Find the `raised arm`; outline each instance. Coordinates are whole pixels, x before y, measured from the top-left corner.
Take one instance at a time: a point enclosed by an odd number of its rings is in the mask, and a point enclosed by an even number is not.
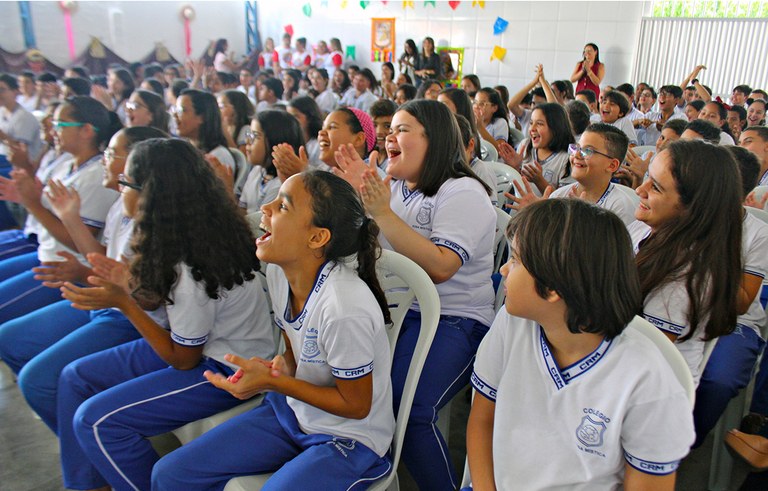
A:
[[[701,70],[707,69],[705,65],[697,65],[687,77],[681,82],[680,86],[683,91],[690,85],[691,85],[691,81],[697,77]]]
[[[509,110],[518,118],[522,116],[524,109],[519,105],[525,97],[539,82],[540,73],[542,69],[542,65],[537,65],[535,68],[535,75],[532,81],[527,84],[519,91],[510,98],[508,105]]]

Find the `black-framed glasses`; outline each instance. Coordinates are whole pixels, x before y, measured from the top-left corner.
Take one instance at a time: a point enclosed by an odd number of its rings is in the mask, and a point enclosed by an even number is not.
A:
[[[126,180],[126,176],[123,174],[119,174],[117,182],[119,186],[125,187],[136,190],[137,191],[141,191],[143,187],[135,183],[129,182]]]
[[[605,153],[595,150],[591,148],[583,148],[576,144],[569,144],[568,149],[569,155],[574,156],[579,154],[586,159],[590,159],[594,154],[598,154],[606,157],[613,160],[613,157]]]

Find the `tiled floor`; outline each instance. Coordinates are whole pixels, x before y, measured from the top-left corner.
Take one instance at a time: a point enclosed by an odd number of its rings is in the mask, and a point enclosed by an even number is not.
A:
[[[63,489],[58,459],[59,452],[56,437],[40,420],[35,418],[23,399],[7,367],[0,362],[0,491],[59,491]],[[679,473],[677,490],[688,491],[706,491],[710,455],[712,446],[711,436],[703,447],[695,451],[686,459]],[[464,429],[469,407],[465,394],[461,394],[453,401],[450,437],[451,454],[457,469],[462,469],[464,458]],[[746,472],[745,466],[737,464],[729,491],[736,491]],[[409,491],[418,489],[405,471],[401,468],[400,477],[401,489]],[[175,442],[167,438],[155,442],[157,447],[172,448]]]

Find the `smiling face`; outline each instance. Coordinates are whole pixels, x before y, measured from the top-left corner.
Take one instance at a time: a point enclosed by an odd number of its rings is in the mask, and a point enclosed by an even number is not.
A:
[[[104,168],[104,175],[102,185],[106,188],[118,190],[118,176],[124,172],[126,161],[128,155],[127,144],[127,139],[122,131],[120,131],[112,137],[108,146],[103,155],[102,163]]]
[[[464,91],[468,93],[473,92],[478,92],[476,91],[480,89],[474,85],[472,81],[467,78],[463,78],[461,81],[461,87]]]
[[[195,113],[194,107],[191,98],[187,95],[183,95],[178,98],[174,115],[177,125],[177,132],[180,137],[187,138],[196,139],[203,120],[202,116]]]
[[[128,102],[126,105],[126,126],[130,127],[143,126],[150,126],[152,122],[152,115],[149,109],[141,98],[137,92],[133,92],[129,98]]]
[[[580,136],[579,144],[582,149],[591,149],[597,151],[587,159],[580,152],[570,156],[571,168],[571,175],[581,184],[585,186],[600,182],[604,179],[609,180],[620,164],[618,160],[610,158],[602,154],[608,154],[604,137],[597,133],[587,131]]]
[[[235,116],[236,116],[234,107],[226,96],[220,93],[217,97],[218,106],[221,116],[222,122],[226,124],[233,124]]]
[[[486,125],[490,123],[493,115],[499,107],[491,102],[489,96],[484,92],[480,91],[475,94],[473,105],[475,109],[475,113],[482,124]]]
[[[662,112],[668,112],[673,111],[677,103],[676,98],[671,94],[665,91],[661,91],[658,96],[658,101],[659,107]]]
[[[740,91],[734,90],[732,93],[731,99],[732,105],[738,105],[742,106],[745,104],[747,95]]]
[[[376,149],[382,156],[386,151],[386,137],[389,135],[393,116],[378,116],[373,118],[376,134]]]
[[[621,116],[621,109],[619,105],[609,99],[605,99],[601,106],[601,118],[604,123],[610,124],[616,122]]]
[[[649,177],[636,191],[641,200],[635,212],[635,218],[645,223],[654,230],[680,217],[684,210],[671,169],[672,162],[669,151],[662,151],[651,163],[649,167]]]
[[[389,159],[387,173],[398,179],[405,180],[410,189],[414,189],[421,174],[429,145],[424,128],[413,115],[403,110],[396,112],[392,120],[391,132],[386,139],[386,148]]]
[[[669,128],[663,128],[658,139],[656,143],[656,153],[658,154],[672,142],[680,139],[680,135],[679,135],[673,130]]]
[[[246,152],[250,165],[264,165],[266,158],[267,145],[266,138],[258,121],[255,117],[251,122],[250,129],[252,133],[252,137],[247,138],[246,148]]]
[[[685,115],[690,123],[692,120],[698,119],[700,113],[701,112],[694,107],[695,106],[690,105],[686,105],[684,111]]]
[[[322,128],[318,134],[318,143],[320,150],[320,160],[332,167],[337,167],[334,154],[340,145],[353,144],[358,151],[364,151],[365,140],[365,136],[364,132],[354,133],[348,122],[348,114],[344,111],[334,111],[326,117]]]
[[[703,119],[708,120],[715,124],[718,128],[722,127],[726,120],[720,118],[720,114],[719,109],[717,105],[712,103],[706,103],[699,114],[698,119]]]
[[[766,104],[763,102],[754,101],[749,107],[747,111],[747,126],[759,126],[765,118],[766,112]]]
[[[643,112],[647,112],[650,111],[651,107],[655,104],[656,100],[653,96],[652,91],[645,89],[640,93],[639,100],[639,105]]]
[[[138,207],[138,203],[141,191],[129,186],[119,185],[118,187],[123,199],[123,212],[126,217],[135,217]],[[135,183],[135,181],[132,177],[132,170],[131,159],[129,158],[125,165],[123,173],[123,179],[129,183]]]
[[[552,141],[552,134],[543,111],[539,109],[535,109],[531,116],[530,128],[529,133],[533,148],[549,148]]]
[[[442,90],[440,85],[436,83],[432,83],[427,89],[424,94],[424,99],[431,100],[437,100],[440,92]]]
[[[741,133],[739,140],[739,146],[743,147],[757,155],[763,166],[768,165],[768,141],[762,139],[757,131],[752,130],[748,130]]]

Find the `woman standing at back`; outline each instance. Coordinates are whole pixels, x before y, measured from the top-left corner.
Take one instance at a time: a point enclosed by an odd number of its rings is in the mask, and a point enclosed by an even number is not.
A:
[[[587,89],[593,90],[598,98],[600,94],[600,84],[605,75],[605,65],[600,61],[599,54],[599,49],[595,43],[588,43],[584,48],[582,61],[578,62],[570,79],[571,82],[577,83],[575,91],[577,93],[582,90]]]

